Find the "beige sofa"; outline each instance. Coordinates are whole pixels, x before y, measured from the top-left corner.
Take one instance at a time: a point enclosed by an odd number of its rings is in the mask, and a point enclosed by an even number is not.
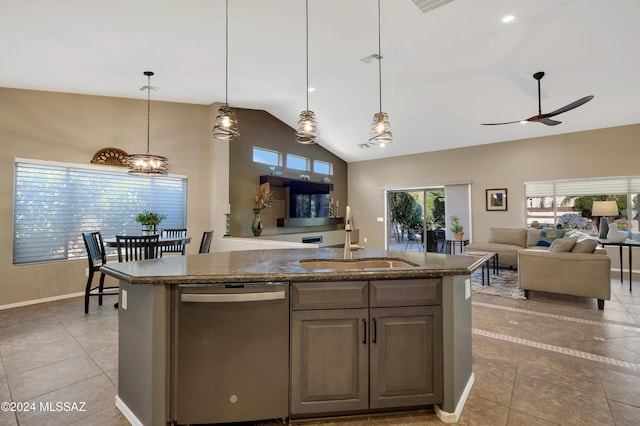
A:
[[[507,228],[491,227],[488,242],[473,242],[465,247],[465,251],[475,251],[496,252],[498,255],[498,261],[500,266],[514,267],[518,265],[518,251],[527,248],[547,250],[543,247],[536,246],[540,235],[541,230],[532,228]]]
[[[586,297],[592,297],[598,299],[598,309],[604,309],[604,300],[610,300],[611,290],[610,267],[610,259],[603,249],[596,249],[597,253],[556,252],[546,250],[539,250],[523,249],[518,252],[519,262],[518,267],[519,287],[525,290],[525,297],[528,298],[530,290]]]
[[[527,299],[531,290],[586,297],[598,298],[598,309],[604,309],[604,300],[610,300],[610,260],[604,249],[598,248],[596,242],[591,236],[575,230],[556,232],[550,229],[544,230],[529,228],[490,228],[489,243],[473,243],[466,246],[465,251],[489,251],[497,253],[500,266],[518,267],[519,287],[524,290]],[[537,244],[550,244],[550,247],[543,245]]]

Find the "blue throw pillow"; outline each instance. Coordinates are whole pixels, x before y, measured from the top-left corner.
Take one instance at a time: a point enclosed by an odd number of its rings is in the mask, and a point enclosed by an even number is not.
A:
[[[541,230],[539,239],[536,245],[539,246],[549,247],[555,239],[564,237],[565,229],[554,229],[550,228]]]

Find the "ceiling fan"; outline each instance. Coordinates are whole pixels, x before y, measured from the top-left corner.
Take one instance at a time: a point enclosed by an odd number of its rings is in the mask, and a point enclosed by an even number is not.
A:
[[[549,126],[554,126],[559,124],[562,122],[550,118],[578,107],[593,99],[593,95],[586,96],[549,113],[542,114],[541,109],[540,80],[544,77],[545,73],[541,71],[533,74],[533,78],[538,81],[538,115],[533,116],[523,120],[498,123],[482,123],[482,125],[499,125],[529,122],[539,122]]]

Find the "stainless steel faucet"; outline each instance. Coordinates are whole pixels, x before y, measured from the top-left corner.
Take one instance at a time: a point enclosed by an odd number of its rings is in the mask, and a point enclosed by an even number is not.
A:
[[[351,212],[350,206],[347,205],[345,215],[345,234],[344,255],[344,259],[352,259],[351,248],[351,233],[353,229],[352,223]]]

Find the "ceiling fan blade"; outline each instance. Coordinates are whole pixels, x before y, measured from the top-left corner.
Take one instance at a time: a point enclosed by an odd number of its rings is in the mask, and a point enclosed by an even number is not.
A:
[[[496,123],[481,123],[481,125],[491,126],[496,125],[501,125],[519,123],[523,121],[524,120],[517,120],[519,121],[515,121]]]
[[[543,117],[548,118],[568,111],[578,107],[588,102],[594,98],[593,94],[582,98],[549,113],[543,114],[540,116]]]
[[[533,122],[539,122],[549,126],[554,126],[559,124],[562,122],[555,120],[553,120],[547,117],[542,117],[535,120],[530,120]]]

